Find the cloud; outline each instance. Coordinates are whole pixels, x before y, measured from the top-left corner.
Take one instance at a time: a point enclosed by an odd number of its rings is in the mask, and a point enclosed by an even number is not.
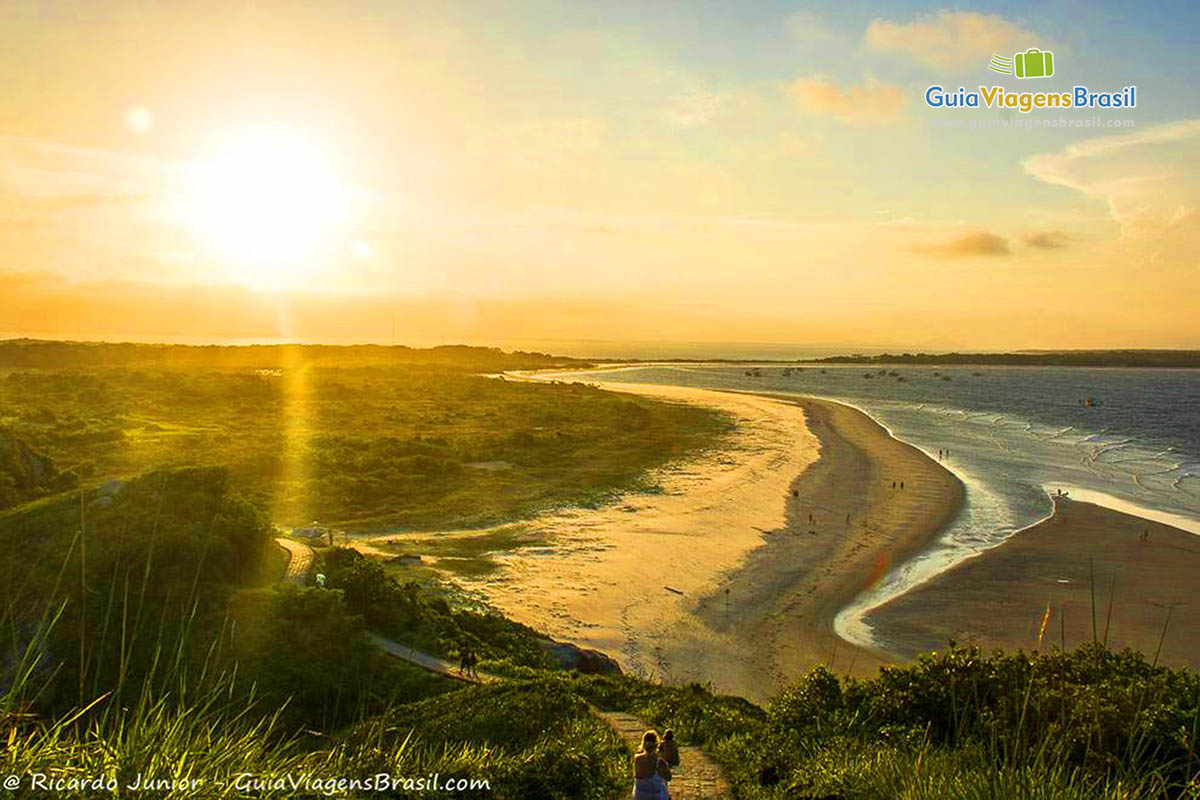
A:
[[[899,86],[880,81],[868,76],[862,84],[843,86],[833,79],[821,74],[799,78],[788,87],[789,92],[801,109],[809,113],[832,116],[848,124],[884,124],[901,118],[908,98]]]
[[[720,112],[725,104],[726,97],[702,87],[695,87],[681,93],[669,100],[663,110],[664,115],[670,120],[684,127],[692,127],[704,124],[714,119]]]
[[[982,67],[992,54],[1008,55],[1036,45],[1048,44],[1044,38],[998,15],[989,15],[972,12],[943,10],[920,16],[907,23],[900,23],[877,18],[868,24],[864,37],[864,45],[875,52],[904,54],[921,64],[938,68],[951,68],[977,63]]]
[[[1157,238],[1185,227],[1200,205],[1200,119],[1190,119],[1150,127],[1134,133],[1088,139],[1070,145],[1060,152],[1036,154],[1022,163],[1026,172],[1041,181],[1075,190],[1088,197],[1106,201],[1111,218],[1121,226],[1122,236],[1134,238]]]
[[[914,248],[915,252],[946,257],[1003,256],[1009,255],[1011,251],[1008,241],[1004,237],[985,231],[977,231],[962,235],[945,243],[921,245]]]
[[[1043,231],[1029,234],[1024,237],[1024,243],[1029,246],[1038,249],[1049,250],[1060,249],[1064,247],[1070,239],[1070,235],[1062,231]]]

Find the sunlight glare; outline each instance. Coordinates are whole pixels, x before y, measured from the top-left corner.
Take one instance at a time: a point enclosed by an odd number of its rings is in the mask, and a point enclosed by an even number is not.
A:
[[[335,241],[345,220],[348,194],[325,151],[293,130],[261,129],[232,136],[215,156],[195,166],[187,213],[193,228],[204,236],[216,255],[238,281],[260,288],[299,288],[313,275],[321,256]]]
[[[126,125],[130,132],[139,135],[147,134],[153,128],[154,122],[154,115],[149,109],[139,106],[128,110],[125,119]]]

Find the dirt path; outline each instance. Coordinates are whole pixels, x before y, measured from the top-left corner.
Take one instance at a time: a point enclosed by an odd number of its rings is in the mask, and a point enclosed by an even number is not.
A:
[[[673,776],[669,786],[671,800],[727,800],[733,797],[731,787],[719,766],[696,746],[680,746],[680,765],[673,769]],[[637,751],[644,731],[653,728],[643,720],[625,712],[606,712],[597,710],[597,715],[610,725],[633,752]]]
[[[275,543],[288,553],[289,561],[285,569],[283,579],[303,586],[307,584],[308,577],[313,561],[313,549],[307,545],[287,538],[277,537]]]
[[[729,800],[733,797],[730,785],[719,766],[696,746],[680,746],[680,766],[674,769],[674,777],[670,784],[671,800]],[[481,684],[502,681],[501,677],[482,672],[472,675],[464,675],[450,662],[370,632],[369,640],[390,656],[452,679]],[[605,712],[593,707],[594,713],[611,727],[634,753],[638,749],[643,733],[653,727],[644,720],[624,712]]]
[[[373,633],[368,633],[369,641],[390,656],[410,663],[443,676],[464,682],[484,684],[501,681],[500,677],[484,672],[461,673],[458,666],[448,661]]]

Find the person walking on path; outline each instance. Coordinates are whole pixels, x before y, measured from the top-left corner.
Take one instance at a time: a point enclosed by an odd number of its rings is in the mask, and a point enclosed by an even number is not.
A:
[[[668,728],[663,735],[663,739],[659,748],[661,757],[670,767],[675,768],[680,765],[680,755],[678,747],[674,737],[674,731]]]
[[[460,662],[459,673],[465,677],[469,674],[469,670],[473,667],[473,655],[468,646],[463,645],[460,650]]]
[[[644,732],[639,752],[633,757],[634,790],[632,796],[633,800],[670,800],[667,784],[671,774],[669,766],[658,754],[658,737],[654,730]]]

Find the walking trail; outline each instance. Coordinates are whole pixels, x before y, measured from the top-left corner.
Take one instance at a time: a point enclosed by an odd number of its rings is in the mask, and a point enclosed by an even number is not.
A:
[[[680,746],[680,765],[673,769],[673,778],[670,784],[671,800],[732,800],[732,790],[719,765],[695,746]],[[465,674],[454,663],[376,634],[368,633],[369,642],[391,657],[405,661],[428,671],[459,681],[482,684],[502,681],[502,677],[484,672]],[[593,706],[593,711],[618,734],[631,752],[636,752],[640,745],[642,734],[653,727],[646,721],[625,712],[603,711]],[[277,544],[289,553],[290,559],[282,579],[304,585],[313,562],[313,551],[308,545],[281,537],[276,539]]]
[[[308,576],[313,560],[313,553],[312,548],[305,544],[282,537],[276,537],[275,542],[289,554],[289,560],[284,572],[283,579],[302,586],[306,585]]]
[[[680,766],[673,769],[674,775],[670,785],[671,800],[732,800],[732,789],[720,767],[699,748],[692,746],[680,746]],[[370,633],[369,640],[390,656],[456,680],[482,684],[502,681],[501,677],[483,672],[464,675],[453,663],[378,635]],[[603,711],[593,706],[593,712],[613,729],[625,743],[631,752],[636,752],[644,732],[653,727],[646,721],[628,713]]]

